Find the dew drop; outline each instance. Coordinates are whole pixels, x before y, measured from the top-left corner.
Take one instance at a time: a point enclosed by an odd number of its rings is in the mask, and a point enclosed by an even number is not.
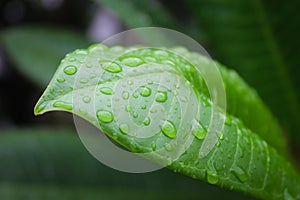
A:
[[[225,120],[225,124],[229,126],[231,125],[231,120],[229,116],[226,116]]]
[[[74,75],[77,71],[77,70],[76,66],[72,65],[70,65],[64,68],[64,73],[68,75]]]
[[[55,107],[64,108],[62,109],[71,110],[73,109],[73,106],[70,104],[63,101],[57,101],[52,105]]]
[[[167,119],[161,127],[161,130],[167,137],[171,138],[175,138],[177,133],[177,131],[175,125],[171,122],[169,121]]]
[[[81,109],[79,109],[79,111],[82,115],[86,115],[87,113],[85,110]]]
[[[146,126],[149,126],[151,122],[150,118],[148,117],[146,117],[144,121],[143,120],[143,124]]]
[[[207,130],[206,132],[205,128],[197,121],[194,122],[196,122],[193,126],[192,133],[196,138],[201,140],[205,138]]]
[[[76,53],[78,55],[87,55],[89,53],[85,50],[77,50]]]
[[[37,113],[39,113],[45,109],[46,105],[47,104],[39,104],[35,109]]]
[[[111,88],[107,87],[102,87],[101,89],[100,87],[100,92],[107,95],[111,95],[113,92]]]
[[[117,138],[118,140],[118,134],[117,133],[113,133],[112,136],[112,138],[116,140]]]
[[[97,75],[92,73],[91,75],[90,73],[90,78],[93,79],[97,77]]]
[[[80,83],[84,84],[88,83],[88,79],[82,79],[81,78]]]
[[[76,60],[76,58],[75,57],[71,57],[67,60],[70,62],[75,62]]]
[[[168,151],[172,151],[173,148],[171,144],[170,143],[166,143],[165,145],[165,149]]]
[[[138,117],[138,113],[136,112],[134,112],[133,115],[134,118],[137,118]]]
[[[98,110],[96,116],[97,114],[97,118],[101,121],[105,123],[107,123],[112,122],[114,117],[113,118],[113,114],[109,111],[103,110]]]
[[[141,109],[144,109],[142,110],[146,109],[146,105],[144,103],[141,107]]]
[[[156,143],[154,141],[151,145],[153,151],[157,150],[156,149]]]
[[[138,98],[138,94],[136,93],[134,93],[133,96],[134,98]]]
[[[126,111],[129,112],[132,110],[132,106],[128,105],[126,107]]]
[[[122,94],[122,98],[125,100],[127,100],[129,97],[129,93],[126,91],[125,90]]]
[[[184,168],[185,166],[184,162],[179,162],[180,168]]]
[[[115,63],[110,63],[109,65],[105,66],[105,70],[112,73],[117,73],[122,71],[122,67],[119,65]]]
[[[156,94],[155,101],[161,103],[166,102],[167,98],[168,100],[167,93],[168,92],[159,92]]]
[[[221,139],[219,140],[224,140],[224,133],[222,132],[219,137]]]
[[[127,124],[121,124],[119,127],[120,131],[124,134],[127,134],[129,132],[130,128]]]
[[[141,86],[140,89],[140,95],[144,97],[146,97],[150,96],[152,91],[151,90],[151,89],[145,86]]]
[[[130,79],[128,82],[128,85],[132,85],[133,83],[132,79],[131,81]]]
[[[149,79],[147,81],[148,84],[153,84],[153,81]]]
[[[206,172],[207,178],[208,183],[212,184],[216,184],[219,180],[219,175],[218,177],[217,173],[208,171]]]
[[[237,178],[243,183],[248,180],[248,175],[246,171],[240,167],[236,166],[233,166],[231,169],[231,171],[236,177]]]
[[[56,78],[57,82],[61,83],[66,81],[65,80],[64,78],[57,78],[57,80]]]
[[[136,67],[144,63],[145,62],[141,59],[137,57],[127,57],[121,60],[125,65],[126,65],[130,67]]]
[[[85,98],[84,96],[82,100],[84,101],[82,102],[89,103],[90,103],[91,99],[89,96],[85,96]]]

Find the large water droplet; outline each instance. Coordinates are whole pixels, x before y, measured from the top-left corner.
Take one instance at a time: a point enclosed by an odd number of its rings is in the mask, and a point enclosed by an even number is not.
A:
[[[145,86],[141,86],[140,89],[140,95],[144,97],[147,97],[151,95],[151,89]]]
[[[102,87],[101,89],[100,87],[100,92],[107,95],[111,95],[113,92],[111,88],[107,87]]]
[[[97,118],[101,121],[105,123],[107,123],[112,122],[114,117],[113,118],[113,114],[109,111],[105,110],[98,110],[96,116],[97,114]]]
[[[63,101],[58,101],[54,103],[53,106],[56,107],[62,108],[68,110],[72,110],[73,108],[74,107],[70,104]]]
[[[171,122],[169,121],[167,119],[161,127],[161,130],[167,137],[171,138],[175,138],[177,133],[177,131],[175,125]]]
[[[76,66],[72,65],[70,65],[64,68],[64,73],[68,75],[74,75],[77,71],[77,70]]]
[[[110,63],[110,64],[104,67],[106,71],[114,73],[117,73],[122,71],[122,67],[116,63]]]
[[[206,176],[207,174],[207,179],[208,183],[212,184],[216,184],[219,180],[219,177],[216,172],[207,171]]]
[[[146,117],[144,121],[143,122],[145,126],[149,126],[151,122],[151,121],[149,117]]]
[[[161,103],[162,103],[166,101],[168,97],[167,96],[167,92],[159,92],[156,94],[155,101]]]
[[[206,132],[205,128],[197,121],[195,121],[195,124],[193,126],[192,133],[196,138],[201,140],[205,138],[207,130]]]
[[[91,100],[92,99],[88,96],[84,96],[83,99],[83,100],[85,103],[89,103]]]
[[[125,57],[127,58],[123,58],[121,61],[126,65],[130,67],[136,67],[144,63],[145,62],[141,59],[137,57]]]
[[[234,166],[231,168],[231,172],[243,183],[248,180],[248,175],[246,171],[242,168],[238,166]]]
[[[129,132],[130,128],[127,124],[121,124],[119,127],[120,131],[124,134],[127,134]]]

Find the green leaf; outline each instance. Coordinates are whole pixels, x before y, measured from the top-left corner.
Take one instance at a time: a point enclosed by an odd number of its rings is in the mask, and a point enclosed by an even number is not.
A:
[[[73,31],[63,29],[40,26],[23,26],[6,29],[0,33],[0,42],[3,42],[5,49],[9,56],[16,66],[19,71],[39,86],[46,86],[51,78],[51,74],[55,73],[55,67],[60,59],[67,53],[79,47],[83,47],[89,44],[87,40],[81,35]]]
[[[290,1],[284,5],[281,1],[275,1],[271,2],[260,0],[243,1],[233,0],[220,1],[216,0],[188,0],[192,12],[209,40],[215,54],[228,66],[232,67],[240,73],[250,85],[254,86],[267,104],[279,119],[285,131],[289,133],[296,144],[300,147],[300,138],[299,129],[300,117],[298,113],[300,112],[299,74],[298,60],[299,44],[298,36],[299,34],[299,17],[295,14],[299,5],[299,1]]]
[[[68,55],[63,60],[43,95],[35,107],[35,114],[41,114],[48,111],[57,110],[71,112],[87,120],[125,147],[134,152],[142,153],[155,161],[163,164],[167,163],[169,168],[180,173],[223,187],[245,192],[253,196],[266,199],[300,198],[300,182],[299,175],[286,158],[285,143],[276,120],[271,115],[254,90],[249,87],[235,72],[226,69],[219,64],[215,63],[220,69],[227,92],[228,109],[226,115],[221,109],[215,109],[217,105],[210,101],[208,90],[204,80],[196,70],[195,65],[211,67],[215,64],[197,53],[191,53],[182,48],[165,49],[145,48],[133,48],[125,49],[121,47],[108,48],[101,45],[95,45],[86,50],[78,50]],[[211,132],[210,126],[213,109],[218,115],[226,118],[223,131],[215,133]],[[208,140],[213,148],[206,149],[203,142]],[[216,145],[210,139],[218,136]]]
[[[199,193],[201,193],[201,199],[216,199],[221,197],[224,199],[251,199],[239,194],[217,188],[197,181],[189,178],[172,173],[168,170],[162,170],[154,173],[140,174],[131,174],[119,172],[112,169],[101,164],[88,153],[77,136],[75,131],[70,129],[55,127],[50,128],[44,127],[24,127],[20,128],[11,128],[2,130],[0,136],[0,156],[3,161],[0,166],[0,199],[109,199],[129,199],[131,200],[140,199],[142,195],[147,199],[199,199]]]

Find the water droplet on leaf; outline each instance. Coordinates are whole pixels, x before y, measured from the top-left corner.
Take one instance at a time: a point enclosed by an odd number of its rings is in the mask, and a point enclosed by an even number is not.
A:
[[[62,108],[68,110],[72,110],[73,108],[74,107],[70,104],[63,101],[58,101],[54,103],[53,106],[56,107]]]
[[[122,71],[122,67],[116,63],[110,63],[109,65],[105,66],[105,70],[112,73],[117,73]]]
[[[126,65],[130,67],[136,67],[144,63],[145,62],[141,59],[137,57],[127,57],[121,60],[125,65]]]
[[[231,172],[243,183],[248,180],[248,175],[246,171],[240,167],[236,166],[234,166],[231,168]]]
[[[129,93],[126,91],[125,90],[122,94],[122,98],[125,100],[127,100],[129,97]]]
[[[91,98],[89,96],[85,96],[84,98],[83,96],[83,100],[85,103],[89,103],[91,100]]]
[[[171,138],[175,138],[177,133],[177,131],[175,125],[171,122],[169,121],[167,119],[161,127],[161,130],[167,137]]]
[[[151,95],[151,89],[145,86],[141,86],[140,89],[140,95],[144,97],[147,97]]]
[[[149,117],[146,117],[144,121],[143,122],[145,126],[146,126],[150,125],[151,121]]]
[[[113,92],[111,88],[107,87],[102,87],[101,89],[100,87],[100,92],[107,95],[111,95]]]
[[[130,128],[127,124],[121,124],[119,127],[120,131],[124,134],[127,134],[129,132]]]
[[[207,174],[207,179],[208,183],[212,184],[216,184],[219,180],[219,177],[216,172],[213,172],[207,171],[206,176]]]
[[[166,101],[168,97],[167,96],[167,92],[159,92],[156,94],[155,101],[161,103],[162,103]]]
[[[112,119],[114,118],[112,113],[110,111],[102,110],[98,110],[96,116],[97,114],[97,118],[101,121],[105,123],[108,123],[114,120]]]
[[[64,78],[63,78],[57,78],[57,82],[61,83],[66,81],[65,80]]]
[[[195,124],[193,126],[192,133],[196,138],[201,140],[205,138],[207,130],[206,132],[205,128],[197,121],[195,121]]]
[[[68,75],[74,75],[77,71],[77,70],[76,66],[70,65],[64,68],[64,73]]]

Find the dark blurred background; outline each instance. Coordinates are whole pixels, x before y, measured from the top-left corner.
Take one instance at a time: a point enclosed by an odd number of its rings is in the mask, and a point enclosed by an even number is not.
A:
[[[234,69],[252,86],[256,89],[281,124],[284,133],[290,142],[290,149],[297,163],[300,138],[298,129],[300,108],[299,103],[300,90],[299,79],[300,72],[298,59],[299,51],[300,20],[297,12],[300,8],[299,1],[290,0],[289,2],[256,0],[245,1],[233,0],[191,0],[185,1],[175,0],[17,0],[0,0],[0,160],[0,199],[153,199],[230,199],[250,199],[249,197],[206,184],[164,169],[159,171],[146,174],[128,174],[111,169],[96,161],[84,148],[74,130],[73,120],[70,114],[55,112],[36,117],[33,114],[33,107],[52,76],[59,62],[65,54],[78,48],[87,48],[91,43],[99,42],[121,31],[136,27],[157,26],[174,29],[186,34],[193,38],[205,47],[213,58]]]

